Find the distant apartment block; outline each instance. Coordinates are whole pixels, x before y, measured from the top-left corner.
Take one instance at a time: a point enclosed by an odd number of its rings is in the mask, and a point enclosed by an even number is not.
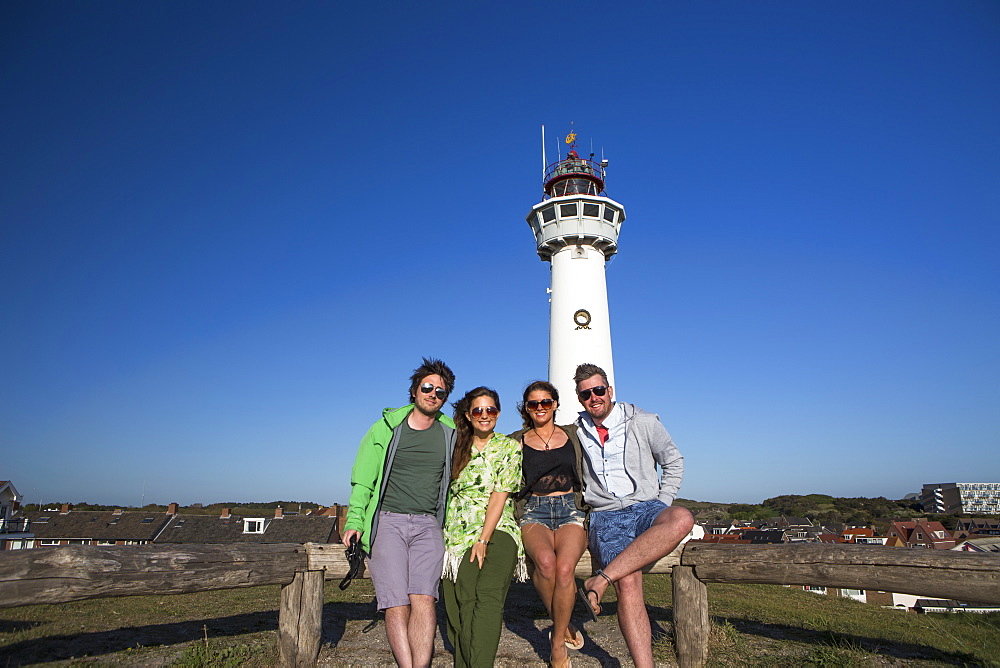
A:
[[[1000,514],[1000,483],[991,482],[989,483],[950,483],[928,484],[923,485],[922,490],[921,500],[924,511],[930,513],[955,514]]]

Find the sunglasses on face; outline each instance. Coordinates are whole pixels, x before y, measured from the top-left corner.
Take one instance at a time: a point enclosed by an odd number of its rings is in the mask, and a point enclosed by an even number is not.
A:
[[[448,394],[443,388],[437,387],[430,383],[422,383],[419,388],[422,393],[428,394],[434,391],[436,398],[443,401],[447,398]]]
[[[550,410],[554,402],[554,400],[550,398],[548,398],[541,400],[530,400],[526,402],[527,408],[532,411],[536,410],[540,407],[546,410]]]
[[[473,408],[472,408],[470,412],[473,417],[479,418],[485,413],[489,417],[495,417],[499,414],[499,410],[494,406],[478,406]]]
[[[609,388],[606,386],[596,386],[591,388],[580,390],[578,393],[579,398],[584,401],[590,399],[592,393],[597,396],[604,396]]]

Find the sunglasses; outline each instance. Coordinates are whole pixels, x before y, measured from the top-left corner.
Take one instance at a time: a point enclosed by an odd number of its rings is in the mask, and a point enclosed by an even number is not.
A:
[[[422,393],[428,394],[434,391],[437,399],[444,401],[448,395],[447,391],[439,387],[435,388],[434,384],[428,383],[422,383],[419,388]]]
[[[550,398],[548,398],[541,400],[530,400],[525,403],[528,409],[533,411],[538,409],[540,407],[546,410],[550,410],[554,402],[554,400]]]
[[[579,391],[578,394],[579,398],[584,401],[590,399],[592,393],[597,396],[604,396],[609,388],[606,386],[595,386],[595,387]]]
[[[499,414],[499,410],[494,406],[479,406],[472,408],[470,412],[472,416],[477,418],[482,416],[485,413],[489,417],[495,417]]]

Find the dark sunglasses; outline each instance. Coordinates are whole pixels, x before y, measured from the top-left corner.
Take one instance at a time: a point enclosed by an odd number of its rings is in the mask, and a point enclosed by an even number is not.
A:
[[[554,400],[550,398],[548,398],[541,400],[530,400],[525,403],[528,409],[533,411],[541,407],[546,410],[551,409],[554,402]]]
[[[590,399],[592,391],[595,396],[604,396],[609,388],[606,386],[596,386],[591,388],[585,389],[578,392],[579,398],[584,401]]]
[[[434,384],[428,383],[422,383],[419,388],[422,393],[428,394],[434,391],[437,399],[444,401],[448,395],[447,391],[439,387],[435,388]]]
[[[472,416],[477,417],[481,417],[484,413],[490,417],[494,417],[499,414],[499,410],[494,406],[479,406],[472,408],[470,412]]]

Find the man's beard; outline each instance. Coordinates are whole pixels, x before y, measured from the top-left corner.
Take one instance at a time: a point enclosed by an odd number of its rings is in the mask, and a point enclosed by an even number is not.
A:
[[[434,409],[429,411],[419,402],[415,402],[414,406],[416,410],[426,416],[431,417],[435,417],[439,410],[440,409]]]

